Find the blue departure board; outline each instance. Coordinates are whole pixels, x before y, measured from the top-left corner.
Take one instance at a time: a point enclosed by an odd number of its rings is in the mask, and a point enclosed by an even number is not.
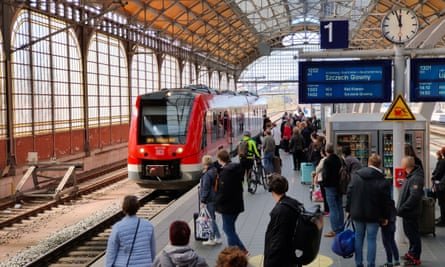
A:
[[[411,62],[411,80],[410,97],[410,101],[415,102],[430,102],[445,101],[445,59],[412,59]]]
[[[299,77],[300,81],[299,88],[299,103],[367,103],[390,102],[391,94],[391,86],[392,76],[391,60],[367,60],[363,61],[336,61],[300,62],[299,67]]]

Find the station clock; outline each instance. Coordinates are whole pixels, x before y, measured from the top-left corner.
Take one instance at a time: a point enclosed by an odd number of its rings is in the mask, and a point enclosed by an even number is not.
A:
[[[419,24],[418,19],[416,14],[413,10],[406,8],[399,8],[391,11],[386,14],[382,21],[381,29],[383,34],[385,38],[394,43],[398,44],[402,44],[414,38],[417,33],[419,28]]]

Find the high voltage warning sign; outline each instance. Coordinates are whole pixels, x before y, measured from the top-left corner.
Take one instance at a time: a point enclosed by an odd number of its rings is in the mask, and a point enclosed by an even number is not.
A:
[[[389,108],[385,114],[383,118],[383,121],[388,121],[386,122],[395,121],[415,121],[416,119],[414,115],[407,104],[404,98],[400,93],[394,100]]]

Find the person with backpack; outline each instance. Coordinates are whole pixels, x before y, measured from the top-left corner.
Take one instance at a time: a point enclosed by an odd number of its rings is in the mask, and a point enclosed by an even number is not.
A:
[[[203,175],[200,182],[200,196],[201,208],[206,208],[212,220],[213,234],[208,241],[203,241],[203,245],[216,245],[222,244],[221,236],[216,222],[215,209],[216,186],[217,180],[218,171],[214,164],[211,156],[205,155],[202,159],[203,171]]]
[[[343,231],[344,218],[344,214],[342,202],[342,195],[338,191],[339,184],[340,180],[340,172],[342,165],[341,158],[334,153],[334,148],[333,144],[327,144],[325,150],[327,156],[323,163],[322,178],[323,184],[325,188],[327,201],[329,208],[330,212],[329,216],[332,230],[324,235],[326,237],[335,237],[335,235]]]
[[[244,174],[247,175],[250,170],[252,169],[254,162],[254,158],[260,159],[261,157],[258,151],[256,142],[251,138],[251,134],[249,131],[245,131],[241,140],[238,146],[238,154],[240,161],[240,163],[244,170]]]
[[[295,230],[297,220],[300,215],[295,211],[300,209],[301,203],[294,199],[286,195],[288,188],[288,182],[286,178],[278,174],[272,174],[270,179],[269,190],[271,192],[276,204],[270,213],[270,221],[268,225],[265,237],[264,260],[264,267],[293,267],[297,266],[297,260],[293,246],[293,236],[292,234]]]
[[[350,176],[352,177],[356,171],[362,168],[362,166],[360,162],[356,157],[352,156],[352,152],[349,146],[343,146],[342,149],[342,155],[345,162],[346,167]]]
[[[371,267],[375,267],[376,249],[376,239],[380,224],[384,226],[388,224],[388,220],[390,216],[391,199],[390,186],[381,169],[381,157],[373,153],[368,160],[368,167],[361,169],[355,173],[348,187],[347,194],[347,199],[346,212],[349,213],[355,228],[355,262],[357,267],[363,267],[363,246],[365,235],[367,239],[367,266]]]
[[[170,240],[170,244],[164,248],[160,254],[156,257],[153,263],[153,267],[174,267],[178,266],[201,267],[209,267],[204,258],[201,257],[188,245],[191,233],[191,231],[187,223],[183,221],[174,221],[170,226],[169,232]],[[126,266],[132,266],[131,264]]]
[[[305,147],[305,143],[304,138],[301,134],[299,129],[296,126],[293,130],[293,134],[290,140],[289,148],[291,153],[292,153],[293,159],[293,166],[294,166],[293,170],[295,170],[299,171],[300,169],[300,165],[303,161],[304,157],[304,153],[303,151]]]

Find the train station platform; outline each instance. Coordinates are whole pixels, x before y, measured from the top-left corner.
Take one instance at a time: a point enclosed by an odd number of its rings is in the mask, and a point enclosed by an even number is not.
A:
[[[236,226],[241,239],[249,251],[249,267],[262,267],[262,263],[265,238],[265,232],[270,219],[269,214],[275,203],[270,193],[265,191],[262,187],[258,187],[257,193],[255,195],[245,192],[244,195],[245,211],[239,216]],[[192,215],[198,208],[197,188],[195,187],[159,215],[155,217],[152,221],[155,227],[157,250],[158,254],[168,243],[168,232],[170,223],[175,220],[184,220],[190,223],[191,230],[193,227]],[[423,252],[422,253],[422,266],[435,267],[440,267],[444,266],[445,258],[445,228],[436,228],[436,238],[431,235],[422,237]],[[288,178],[290,186],[288,195],[297,199],[307,207],[315,204],[310,201],[309,196],[309,186],[301,184],[300,173],[292,170],[291,156],[282,152],[283,168],[283,175]],[[355,266],[353,259],[344,259],[334,254],[331,249],[332,238],[322,238],[319,257],[309,266],[325,267],[329,266],[336,267],[351,267]],[[217,246],[205,246],[191,238],[190,246],[201,256],[205,258],[209,266],[215,266],[217,257],[221,250],[227,245],[225,236],[223,235],[224,244]],[[377,266],[381,265],[385,263],[386,257],[379,232],[377,246],[377,255],[376,262]],[[328,216],[324,218],[324,227],[323,232],[325,233],[331,230]],[[399,244],[400,255],[403,255],[407,250],[407,244]],[[218,224],[222,233],[222,226],[221,217],[217,215]],[[92,266],[104,266],[103,258]],[[435,160],[431,160],[432,164],[435,164]]]

